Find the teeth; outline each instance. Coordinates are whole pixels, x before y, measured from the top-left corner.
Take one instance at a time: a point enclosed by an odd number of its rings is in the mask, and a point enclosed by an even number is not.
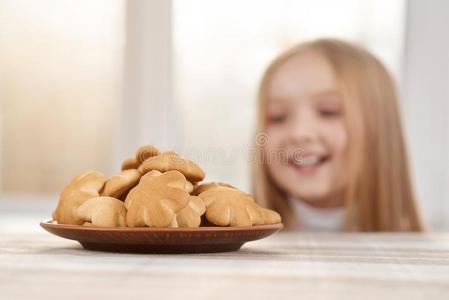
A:
[[[320,159],[320,157],[316,156],[312,157],[301,158],[297,163],[298,165],[305,166],[311,166],[316,164],[319,163]]]

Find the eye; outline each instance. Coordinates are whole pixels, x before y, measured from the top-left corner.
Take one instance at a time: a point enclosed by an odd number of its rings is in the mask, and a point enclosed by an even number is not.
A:
[[[319,115],[326,118],[334,117],[338,117],[340,114],[340,110],[336,109],[319,109]]]
[[[278,124],[282,123],[286,121],[288,116],[284,113],[279,113],[275,114],[272,114],[268,116],[268,122],[272,124]]]

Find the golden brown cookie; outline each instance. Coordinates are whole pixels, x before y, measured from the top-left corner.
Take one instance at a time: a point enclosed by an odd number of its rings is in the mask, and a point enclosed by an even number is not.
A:
[[[157,170],[153,170],[147,173],[146,174],[150,176],[158,176],[162,174],[163,173]]]
[[[121,170],[136,169],[140,166],[140,162],[135,158],[137,157],[131,157],[126,159],[122,162],[121,169]]]
[[[139,162],[139,165],[148,158],[155,156],[160,154],[160,153],[159,149],[154,146],[150,145],[145,145],[147,146],[143,146],[139,147],[137,151],[135,156],[137,161]]]
[[[261,207],[260,208],[261,212],[262,211],[264,218],[264,224],[276,224],[281,222],[281,218],[280,214],[273,210]]]
[[[218,182],[209,182],[207,183],[203,183],[199,185],[196,185],[191,193],[193,195],[198,195],[207,190],[208,190],[220,187],[223,187],[236,188],[226,183]]]
[[[130,189],[137,185],[142,175],[138,170],[134,169],[130,169],[122,171],[118,174],[113,176],[107,180],[101,193],[102,196],[108,196],[116,198],[120,198],[123,194],[127,193]]]
[[[129,227],[141,227],[145,226],[154,227],[168,227],[176,217],[176,214],[188,205],[190,196],[185,190],[186,179],[183,174],[178,171],[174,170],[158,174],[155,172],[150,172],[141,177],[139,184],[130,191],[125,201],[125,205],[128,211],[126,220]]]
[[[185,189],[189,194],[193,192],[194,188],[193,184],[189,181],[186,181]]]
[[[115,198],[111,197],[99,196],[101,197],[97,197],[91,198],[86,201],[78,207],[77,212],[78,216],[84,221],[83,225],[105,227],[126,227],[126,210],[125,206],[123,202]]]
[[[168,150],[170,151],[165,151],[160,154],[169,155],[174,155],[178,156],[180,155],[176,152],[172,150]]]
[[[192,182],[196,182],[200,181],[204,178],[205,174],[203,170],[197,165],[193,162],[171,152],[165,152],[161,154],[147,159],[140,165],[139,169],[142,173],[146,173],[152,170],[157,170],[161,172],[164,172],[172,170],[176,170],[182,173],[188,180]]]
[[[74,178],[64,189],[60,195],[59,201],[56,209],[53,213],[53,219],[62,224],[75,224],[80,225],[84,222],[77,214],[77,210],[79,206],[89,199],[94,197],[99,196],[99,192],[103,187],[106,179],[102,173],[90,170]]]
[[[236,189],[227,187],[217,187],[201,193],[199,196],[204,202],[206,206],[206,211],[205,215],[208,221],[216,225],[223,226],[248,226],[264,224],[264,216],[259,207],[249,195]]]
[[[171,224],[170,227],[199,227],[201,223],[201,217],[205,212],[206,208],[204,202],[200,197],[194,196],[190,196],[188,205],[181,210],[177,213],[176,217]]]

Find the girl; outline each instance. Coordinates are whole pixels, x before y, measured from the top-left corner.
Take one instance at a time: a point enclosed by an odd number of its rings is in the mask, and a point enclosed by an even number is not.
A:
[[[330,39],[320,39],[298,45],[282,54],[273,61],[264,74],[259,88],[258,135],[255,140],[257,157],[253,177],[254,196],[261,204],[276,210],[281,214],[286,229],[309,231],[421,231],[423,227],[417,208],[412,186],[394,85],[391,77],[379,60],[362,48],[340,40]]]

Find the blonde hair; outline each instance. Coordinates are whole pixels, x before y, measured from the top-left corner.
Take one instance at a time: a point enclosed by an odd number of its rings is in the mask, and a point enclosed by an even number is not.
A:
[[[347,182],[344,193],[344,201],[347,213],[346,230],[375,231],[422,231],[423,227],[416,204],[410,176],[407,154],[402,131],[395,86],[391,77],[380,61],[367,51],[357,46],[344,41],[333,39],[319,39],[297,45],[279,56],[268,67],[261,80],[259,94],[257,133],[264,132],[266,127],[266,87],[274,71],[290,58],[306,51],[315,51],[323,56],[333,68],[343,100],[344,120],[349,137],[347,149],[348,164],[347,169]],[[268,174],[264,157],[264,147],[255,143],[256,153],[253,171],[253,191],[256,199],[263,205],[276,210],[281,214],[286,229],[292,229],[295,224],[287,194],[277,186]]]

